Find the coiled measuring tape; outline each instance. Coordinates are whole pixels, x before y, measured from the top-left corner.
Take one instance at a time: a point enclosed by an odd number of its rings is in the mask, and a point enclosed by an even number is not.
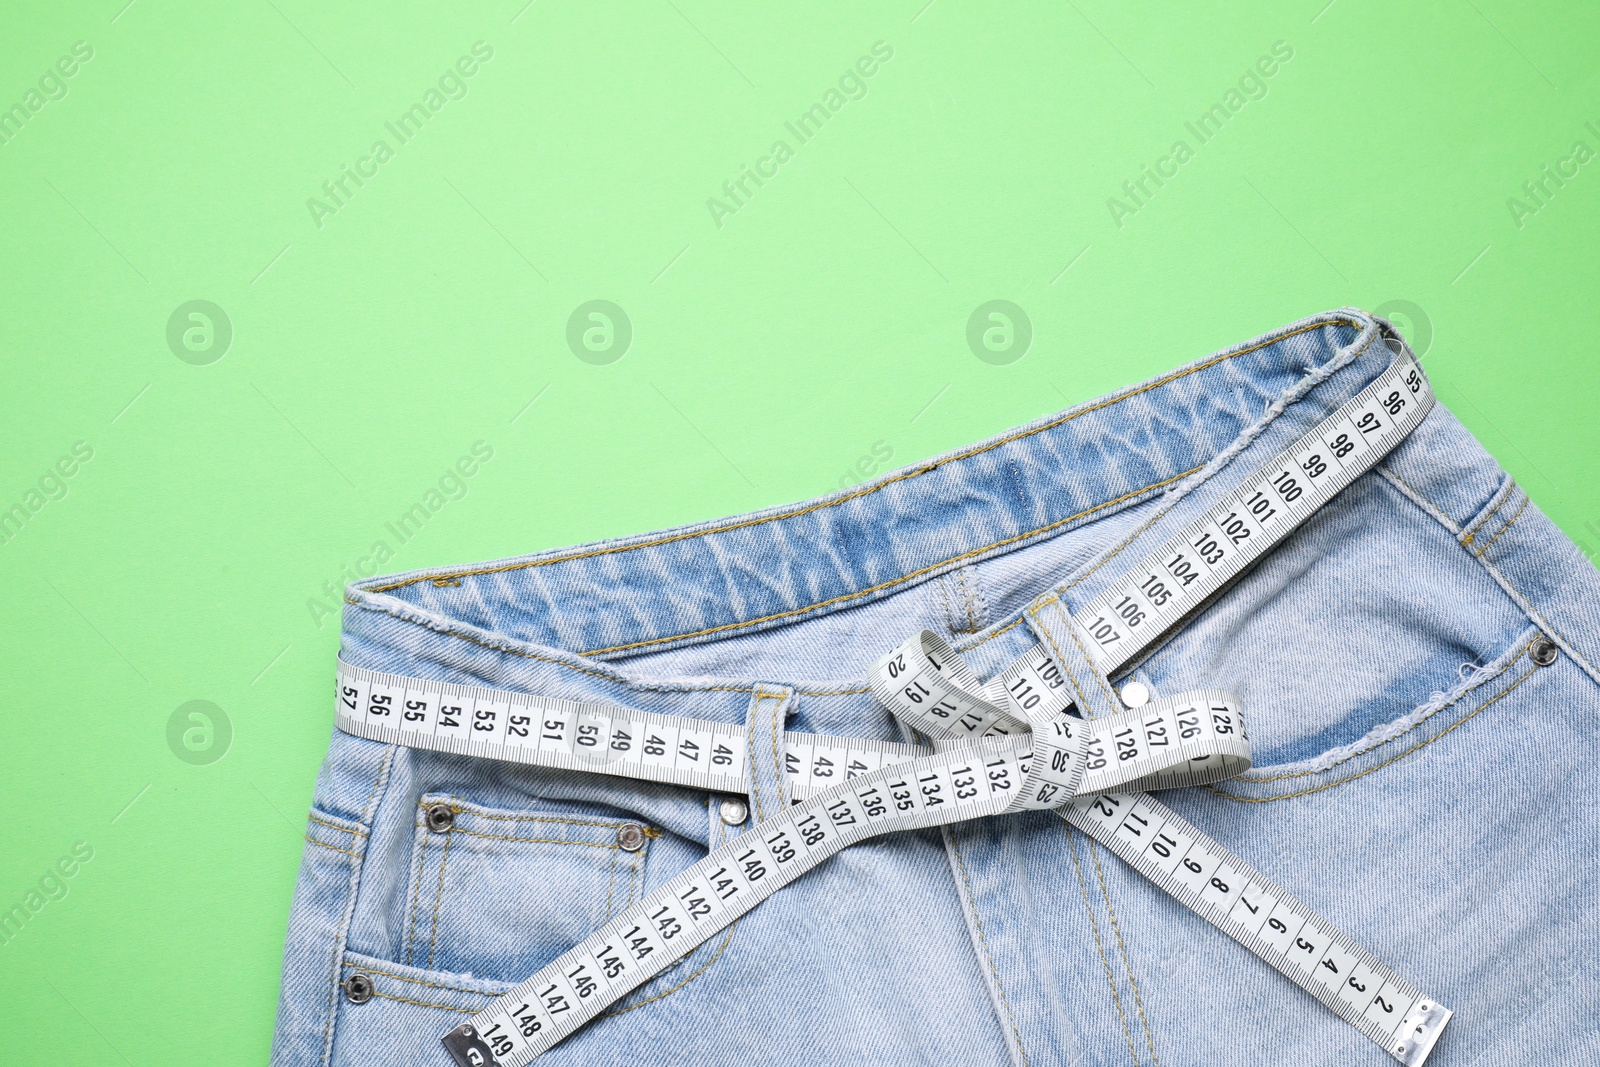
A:
[[[1226,693],[1200,692],[1089,720],[1074,716],[1062,673],[1050,655],[1037,646],[984,685],[937,636],[925,630],[880,659],[871,670],[872,691],[898,719],[936,741],[936,751],[918,746],[794,733],[784,735],[785,780],[796,804],[705,856],[442,1039],[460,1067],[522,1067],[784,886],[847,846],[877,835],[1028,809],[1054,809],[1199,915],[1244,945],[1409,1067],[1423,1063],[1452,1014],[1267,878],[1142,791],[1218,781],[1249,767],[1248,741],[1237,706]],[[1403,347],[1384,373],[1072,618],[1071,626],[1098,671],[1108,675],[1193,611],[1396,445],[1431,410],[1433,394],[1409,350]],[[742,730],[726,724],[383,674],[339,664],[338,727],[375,740],[486,758],[635,777],[709,790],[741,793],[747,780]]]

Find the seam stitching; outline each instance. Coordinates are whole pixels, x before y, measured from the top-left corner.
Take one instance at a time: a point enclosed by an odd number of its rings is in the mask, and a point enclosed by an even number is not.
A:
[[[437,881],[436,896],[433,909],[428,960],[428,969],[433,969],[437,943],[438,923],[440,907],[442,900],[442,891],[448,858],[454,834],[454,830],[446,838],[444,850],[441,858]]]
[[[368,837],[367,833],[361,829],[341,826],[320,818],[313,813],[308,813],[308,819],[313,823],[323,826],[341,833],[350,834],[360,837]]]
[[[1140,1064],[1128,1023],[1115,982],[1113,972],[1104,948],[1092,907],[1077,850],[1074,833],[1070,827],[1066,827],[1069,845],[1095,944],[1101,958],[1113,1003],[1116,1008],[1135,1067]]]
[[[924,464],[858,492],[832,500],[804,506],[764,518],[744,520],[698,531],[672,535],[652,540],[490,568],[480,568],[422,576],[371,588],[369,592],[384,592],[422,582],[482,575],[550,565],[567,561],[615,554],[757,526],[843,505],[853,500],[872,495],[900,482],[915,478],[939,468],[1041,433],[1095,412],[1109,408],[1171,382],[1306,333],[1337,325],[1364,330],[1364,324],[1347,319],[1334,318],[1311,323],[1291,331],[1271,335],[1259,343],[1237,351],[1220,354],[1189,367],[1180,369],[1039,426],[1014,432],[987,444],[976,446],[938,461]]]
[[[953,829],[946,835],[959,867],[970,911],[983,953],[1015,1040],[1017,1049],[1025,1067],[1030,1064],[1023,1041],[988,945],[977,903],[971,887],[970,879],[959,844]]]
[[[464,993],[492,998],[502,994],[493,993],[461,986],[429,981],[419,978],[403,975],[366,964],[360,964],[347,961],[345,965],[352,970],[393,978],[399,981],[431,988]]]
[[[1462,533],[1461,529],[1447,513],[1423,493],[1400,476],[1389,466],[1381,464],[1376,466],[1377,471],[1397,484],[1403,493],[1430,512],[1436,520],[1440,521],[1459,543]]]
[[[605,921],[609,922],[613,914],[613,910],[617,863],[620,850],[613,850],[610,860],[608,875],[608,890],[605,917]]]
[[[1477,556],[1478,561],[1529,619],[1534,624],[1556,639],[1558,643],[1591,678],[1600,683],[1600,672],[1586,658],[1576,651],[1575,647],[1534,604],[1501,569],[1492,562]],[[1573,572],[1569,571],[1562,579],[1563,584],[1571,578]],[[1455,532],[1453,525],[1449,529]]]
[[[910,581],[955,563],[974,558],[992,550],[1021,542],[1055,530],[1094,513],[1181,480],[1202,469],[1202,465],[1150,484],[1045,525],[948,558],[870,587],[833,597],[808,605],[756,618],[648,640],[588,650],[582,654],[590,656],[625,651],[749,627],[810,612],[817,609],[860,598]]]
[[[866,596],[906,582],[951,564],[1052,531],[1093,513],[1181,480],[1202,469],[1202,465],[1096,505],[1047,525],[935,563],[883,583],[778,613],[689,632],[620,645],[588,650],[579,654],[589,656],[625,651],[769,623]],[[449,627],[448,621],[410,615],[378,603],[360,601],[346,595],[344,602],[360,609],[380,613],[445,636],[463,640],[489,650],[517,656],[651,691],[705,691],[754,692],[755,686],[668,687],[632,682],[613,673],[598,670],[528,650],[507,647]]]
[[[1476,557],[1481,559],[1488,550],[1520,517],[1532,499],[1524,494],[1522,504],[1507,522],[1490,539],[1477,550]]]
[[[1457,696],[1441,704],[1401,732],[1377,741],[1366,747],[1350,753],[1326,765],[1298,771],[1268,776],[1253,776],[1248,772],[1237,777],[1242,781],[1253,783],[1265,783],[1312,776],[1324,773],[1351,760],[1380,748],[1419,729],[1436,715],[1458,704],[1470,693],[1478,691],[1501,677],[1519,662],[1530,646],[1531,642],[1516,655],[1507,657],[1498,670],[1477,680],[1475,684],[1462,690]]]
[[[421,886],[426,863],[426,854],[429,842],[428,835],[424,833],[421,840],[421,844],[417,857],[417,869],[412,892],[412,903],[405,941],[405,963],[410,966],[413,961],[414,942],[417,912],[422,891]]]
[[[383,999],[414,1005],[465,1014],[476,1014],[473,1010],[422,1001],[384,993],[375,989],[372,994]]]
[[[783,717],[781,705],[772,713],[772,736],[771,749],[780,809],[787,806],[787,799],[784,794],[783,769],[781,763],[781,748],[779,738],[779,728]]]
[[[1116,696],[1110,691],[1109,684],[1094,667],[1088,653],[1062,603],[1058,600],[1056,605],[1058,613],[1063,621],[1063,627],[1077,646],[1082,656],[1082,661],[1088,668],[1092,678],[1106,697],[1109,711],[1114,714],[1119,704]]]
[[[1515,482],[1507,476],[1503,485],[1498,488],[1495,495],[1498,498],[1491,509],[1465,530],[1461,541],[1462,545],[1470,545],[1478,534],[1486,525],[1505,505],[1512,495],[1515,488]]]
[[[764,818],[759,781],[759,777],[754,771],[754,765],[753,760],[751,764],[750,782],[752,790],[752,796],[756,809],[757,823],[763,822]],[[758,690],[756,696],[756,703],[752,713],[757,715],[761,713],[762,702],[767,699],[774,699],[774,695]],[[747,750],[749,745],[747,740]]]
[[[1091,839],[1085,844],[1094,862],[1103,897],[1105,901],[1112,930],[1115,936],[1124,966],[1132,988],[1137,1009],[1155,1067],[1160,1067],[1160,1061],[1155,1049],[1152,1035],[1142,1000],[1142,996],[1134,973],[1126,946],[1122,937],[1096,845]]]
[[[494,814],[462,805],[454,798],[450,798],[450,806],[455,814],[465,814],[475,818],[498,821],[530,822],[582,826],[616,830],[630,820],[605,821],[577,819],[552,816],[548,817],[532,814]],[[413,824],[420,828],[427,825],[419,820]],[[425,810],[425,806],[418,809]]]
[[[677,992],[702,975],[717,961],[731,942],[732,937],[743,917],[741,917],[730,926],[717,950],[700,968],[677,985],[638,1003],[616,1011],[602,1014],[598,1018],[613,1018],[660,1000]]]
[[[591,847],[612,850],[617,850],[620,845],[562,839],[518,837],[487,834],[468,830],[452,829],[448,835],[452,837],[458,834],[490,840],[523,843],[543,843],[581,847]]]
[[[1172,510],[1172,505],[1159,510],[1142,525],[1130,533],[1124,541],[1076,577],[1061,588],[1062,592],[1072,588],[1084,581],[1126,549]],[[1215,463],[1226,456],[1226,462],[1217,468],[1218,471],[1232,462],[1243,448],[1255,440],[1259,433],[1247,440],[1243,439],[1251,427],[1246,427],[1235,442],[1223,450],[1211,463]],[[1329,375],[1345,367],[1365,353],[1375,339],[1376,335],[1359,350],[1352,352],[1348,360],[1332,371],[1328,371]],[[1281,412],[1273,413],[1270,406],[1268,412],[1274,421]],[[1303,393],[1288,403],[1293,403],[1304,397]],[[1206,464],[1193,470],[1202,470],[1211,464]],[[1275,401],[1273,407],[1284,400],[1281,396],[1279,401]],[[1262,432],[1266,428],[1264,423],[1260,428]]]
[[[936,578],[933,584],[938,588],[948,629],[953,635],[957,633],[951,609],[948,588],[948,575]]]
[[[1212,785],[1203,787],[1225,799],[1248,803],[1266,803],[1308,795],[1351,782],[1380,770],[1437,741],[1472,719],[1492,705],[1511,693],[1538,670],[1536,666],[1530,668],[1509,687],[1433,737],[1423,741],[1367,769],[1341,779],[1296,792],[1270,797],[1248,797],[1225,792]]]
[[[332,851],[346,855],[358,860],[362,857],[354,852],[334,846],[306,836],[305,840],[310,844]]]
[[[358,862],[351,864],[351,875],[347,890],[347,902],[336,934],[332,959],[333,963],[325,1011],[325,1025],[321,1063],[325,1067],[331,1062],[335,997],[340,984],[339,979],[342,966],[348,928],[353,915],[361,868],[361,857],[349,852],[344,852]],[[374,803],[387,777],[386,776],[398,746],[388,745],[379,763],[372,789],[362,809],[362,823],[374,813]],[[321,847],[333,848],[320,842],[311,842]],[[346,850],[331,849],[342,852]]]

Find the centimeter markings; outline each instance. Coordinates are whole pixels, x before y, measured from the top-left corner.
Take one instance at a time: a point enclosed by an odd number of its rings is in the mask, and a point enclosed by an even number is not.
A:
[[[522,1067],[600,1013],[619,997],[655,975],[781,888],[844,848],[872,836],[998,814],[1011,804],[1024,777],[1021,767],[1026,738],[985,739],[864,775],[809,798],[716,850],[649,895],[444,1038],[445,1047],[461,1067]]]
[[[1275,883],[1156,800],[1140,794],[1113,794],[1078,798],[1058,812],[1063,819],[1093,837],[1181,903],[1277,969],[1404,1064],[1422,1064],[1452,1013],[1421,993],[1365,949]]]
[[[347,732],[382,742],[543,766],[627,776],[706,790],[743,793],[748,789],[744,728],[711,721],[405,677],[355,667],[338,664],[338,726]],[[1217,761],[1235,773],[1249,766],[1248,738],[1232,695],[1218,691],[1200,691],[1086,724],[1091,730],[1087,773],[1079,793],[1166,787],[1218,780]],[[790,795],[799,800],[843,781],[931,754],[925,746],[787,731],[784,736],[785,784]],[[1228,734],[1244,744],[1229,744]]]
[[[1075,615],[1074,620],[1101,670],[1108,675],[1225,585],[1399,443],[1431,410],[1435,396],[1407,347],[1393,364],[1359,393],[1231,492],[1226,498],[1127,573],[1127,577]],[[985,688],[984,695],[1004,708],[1021,710],[1037,697],[1053,710],[1070,703],[1048,653],[1037,646],[1011,664]]]
[[[983,720],[937,722],[930,733],[970,737],[963,745],[867,773],[813,796],[711,854],[443,1039],[458,1065],[521,1067],[777,889],[850,844],[876,834],[999,813],[1017,805],[1033,744],[1025,724],[1042,722],[1070,706],[1052,661],[1037,647],[979,692],[958,656],[932,666],[955,683],[940,694],[958,693]],[[1408,349],[1387,371],[1176,538],[1073,619],[1090,640],[1099,667],[1108,674],[1223,586],[1401,440],[1431,408],[1432,396]],[[1246,945],[1411,1067],[1421,1064],[1450,1015],[1281,889],[1152,799],[1135,793],[1104,793],[1066,806],[1062,816],[1094,836],[1191,909]],[[509,705],[503,743],[463,740],[460,722],[429,733],[361,722],[403,743],[674,781],[711,772],[679,770],[665,735],[636,757],[574,758],[555,728],[549,749],[511,729]],[[1240,721],[1235,751],[1211,753],[1216,759],[1159,762],[1132,784],[1212,782],[1249,761]],[[1098,720],[1116,729],[1089,737],[1090,762],[1122,751],[1116,732],[1143,718],[1136,712]],[[874,688],[901,717],[926,718],[883,676],[887,656],[873,673]],[[696,746],[736,735],[664,715],[660,719]],[[731,782],[744,753],[730,743],[726,749],[715,780]],[[1150,856],[1136,843],[1135,816],[1157,827]],[[787,735],[813,747],[798,765],[818,768],[816,735]],[[575,738],[586,710],[599,731],[592,706],[573,705]],[[1079,788],[1087,794],[1097,782],[1089,770]],[[628,712],[630,725],[645,725],[645,714]],[[1099,782],[1115,785],[1123,776],[1109,771]],[[879,748],[880,763],[900,753]],[[1004,785],[983,773],[1003,773]]]
[[[1418,991],[1331,925],[1159,803],[1133,790],[1217,781],[1214,767],[1193,772],[1170,766],[1118,794],[1074,801],[1062,815],[1111,849],[1204,919],[1222,928],[1408,1066],[1422,1063],[1452,1013]],[[1102,672],[1111,673],[1230,581],[1400,442],[1430,411],[1434,396],[1407,348],[1394,365],[1137,567],[1122,581],[1077,613],[1072,620]],[[1069,705],[1061,674],[1048,654],[1036,646],[984,687],[982,701],[1010,711],[1038,715]],[[1164,856],[1178,841],[1152,838],[1159,847],[1148,856],[1133,842],[1151,819],[1184,832],[1182,853]],[[926,722],[924,691],[907,688],[886,694],[886,705]],[[1252,929],[1241,917],[1253,910],[1245,891],[1267,895],[1284,914],[1262,916]],[[1274,947],[1293,914],[1300,917],[1291,951]],[[1219,909],[1214,898],[1232,885],[1243,902]],[[948,735],[979,727],[972,718],[943,728]],[[1104,753],[1099,731],[1091,742],[1091,761]],[[1115,813],[1127,807],[1127,817],[1111,822],[1089,815]],[[1175,871],[1205,876],[1191,889]],[[941,723],[928,723],[935,736]]]
[[[724,928],[777,890],[846,847],[880,834],[966,820],[1009,811],[1021,798],[1034,739],[1025,734],[962,739],[949,748],[865,773],[813,795],[717,849],[649,895],[444,1038],[445,1047],[462,1067],[522,1067],[595,1017],[621,997]],[[1174,699],[1087,725],[1097,728],[1090,745],[1102,753],[1097,767],[1093,756],[1083,786],[1108,789],[1149,777],[1152,766],[1198,764],[1226,753],[1249,753],[1240,718],[1225,694],[1207,691],[1194,699]],[[1217,759],[1209,772],[1189,771],[1211,782],[1226,773]],[[1133,726],[1142,728],[1142,738],[1118,738]],[[1175,740],[1166,738],[1167,722],[1180,732]],[[922,748],[896,745],[895,756]]]

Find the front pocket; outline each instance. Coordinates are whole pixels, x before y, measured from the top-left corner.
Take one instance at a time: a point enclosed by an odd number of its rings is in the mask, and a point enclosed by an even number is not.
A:
[[[545,810],[518,812],[481,807],[449,794],[433,793],[421,797],[415,810],[412,851],[400,963],[425,969],[520,980],[592,933],[631,902],[641,890],[646,863],[665,835],[660,829],[642,821]]]
[[[1345,785],[1415,756],[1483,713],[1490,712],[1541,670],[1528,655],[1536,630],[1530,629],[1493,663],[1468,676],[1452,692],[1436,694],[1434,699],[1396,720],[1370,731],[1364,739],[1298,763],[1255,767],[1240,776],[1205,788],[1231,800],[1260,803],[1303,797]]]

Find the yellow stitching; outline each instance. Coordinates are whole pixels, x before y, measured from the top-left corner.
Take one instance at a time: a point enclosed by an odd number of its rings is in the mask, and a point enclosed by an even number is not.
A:
[[[1021,439],[1041,433],[1081,417],[1116,405],[1141,394],[1215,365],[1282,342],[1299,334],[1335,325],[1364,329],[1360,323],[1342,319],[1332,319],[1300,327],[1236,352],[1219,355],[1188,368],[1176,371],[1040,426],[1015,432],[984,445],[979,445],[937,462],[928,463],[888,478],[863,490],[835,499],[808,505],[765,518],[744,520],[695,532],[676,534],[637,543],[590,550],[547,559],[423,576],[372,588],[369,592],[385,592],[420,582],[485,575],[625,552],[742,529],[797,517],[838,506],[880,491],[895,483],[921,476],[947,464],[964,460]]]
[[[373,995],[389,1000],[424,1007],[450,1011],[463,1014],[476,1014],[470,1009],[464,1009],[451,1006],[431,1003],[383,993],[374,989]]]
[[[628,895],[629,906],[635,898],[643,857],[643,850],[632,854],[633,858],[630,870],[630,875]]]
[[[1379,465],[1376,469],[1398,482],[1418,500],[1422,502],[1435,513],[1436,517],[1443,519],[1456,537],[1460,538],[1462,532],[1449,514],[1430,498],[1395,472],[1392,467],[1385,465]]]
[[[1499,498],[1494,507],[1484,515],[1466,531],[1466,534],[1461,543],[1465,545],[1471,544],[1475,538],[1477,533],[1481,531],[1490,519],[1501,510],[1514,494],[1516,486],[1514,481],[1508,480],[1502,491],[1498,494]]]
[[[955,832],[951,828],[947,837],[958,864],[965,889],[965,893],[984,956],[989,968],[1024,1065],[1030,1063],[998,972],[989,949],[977,903],[973,894],[968,873]]]
[[[459,834],[485,839],[510,842],[527,843],[545,843],[586,847],[592,847],[615,850],[619,847],[616,843],[606,844],[593,842],[564,839],[529,838],[494,835],[456,828],[449,831],[451,836]]]
[[[1270,776],[1256,776],[1248,772],[1238,776],[1240,780],[1255,783],[1263,783],[1321,774],[1350,760],[1379,748],[1419,728],[1437,714],[1456,704],[1469,693],[1479,689],[1502,675],[1520,660],[1519,656],[1510,659],[1492,675],[1478,679],[1477,684],[1436,709],[1400,733],[1354,752],[1324,767]]]
[[[759,783],[759,776],[754,773],[754,765],[752,762],[750,779],[752,788],[752,798],[756,806],[757,824],[764,821]],[[776,695],[758,692],[756,698],[756,703],[752,714],[760,714],[762,702],[767,699],[776,699]],[[708,812],[709,810],[709,796],[708,798]]]
[[[475,818],[496,821],[521,821],[596,827],[615,830],[629,820],[607,821],[575,819],[531,814],[494,814],[462,803],[451,797],[450,807],[455,814],[467,814]],[[429,805],[419,805],[419,810],[424,811]],[[420,821],[414,824],[420,827],[426,824]]]
[[[308,814],[309,821],[336,831],[355,835],[361,837],[367,837],[368,835],[365,831],[358,829],[350,828],[338,825],[319,818],[314,814]]]
[[[331,1036],[334,1014],[334,1002],[339,983],[343,945],[333,955],[333,966],[328,997],[325,1009],[325,1028],[323,1042],[323,1059],[325,1063],[331,1049]],[[372,806],[384,781],[397,746],[388,745],[380,762],[372,790],[362,810],[364,819],[372,810]],[[336,944],[347,936],[352,903],[347,901],[336,938]],[[311,842],[325,848],[332,848],[319,842]],[[345,852],[353,858],[360,860],[354,853]]]
[[[645,1000],[617,1011],[602,1014],[599,1018],[608,1018],[621,1015],[664,998],[680,990],[700,976],[716,962],[731,941],[733,934],[742,918],[733,922],[718,949],[699,969],[677,985]]]
[[[377,967],[346,960],[344,966],[351,970],[371,975],[374,974],[392,978],[404,982],[442,990],[453,991],[491,998],[497,994],[455,985],[433,982],[418,978],[387,971]]]
[[[954,618],[951,612],[948,590],[948,576],[942,576],[934,582],[939,591],[948,629],[952,634],[956,633]]]
[[[944,560],[874,586],[787,611],[695,631],[621,645],[588,650],[581,654],[589,656],[629,650],[751,626],[805,613],[841,602],[862,597],[905,582],[948,565],[1052,530],[1095,512],[1180,480],[1202,469],[1198,466],[1044,526]],[[359,608],[385,614],[428,629],[443,636],[458,638],[487,649],[557,666],[622,684],[630,684],[615,675],[533,652],[489,643],[471,635],[437,627],[425,620],[405,619],[381,605],[360,602],[346,595],[343,601]],[[718,691],[754,693],[755,687],[718,686],[683,690],[687,692]],[[1009,626],[967,646],[973,647],[1004,632]]]
[[[1095,717],[1084,693],[1048,627],[1039,618],[1038,613],[1043,607],[1058,600],[1053,594],[1040,602],[1030,613],[1039,624],[1038,628],[1045,636],[1056,656],[1056,661],[1062,665],[1064,674],[1078,694],[1077,706],[1087,720]]]
[[[1481,559],[1488,550],[1520,517],[1532,499],[1524,495],[1523,502],[1516,512],[1494,536],[1477,551],[1476,557]]]
[[[1134,531],[1116,548],[1066,585],[1063,590],[1075,587],[1123,551],[1167,513],[1166,511],[1160,511],[1144,524]],[[1351,356],[1352,361],[1362,355],[1376,338],[1376,334],[1362,348]]]
[[[1019,613],[1017,617],[1007,624],[980,638],[960,646],[960,650],[964,652],[972,649],[1009,631],[1022,623],[1024,619],[1023,613]]]
[[[607,922],[611,918],[614,898],[615,878],[619,850],[613,850],[609,870],[607,906],[605,916]]]
[[[787,805],[787,799],[784,794],[784,780],[783,769],[781,765],[781,748],[779,740],[779,728],[782,717],[781,705],[773,712],[772,752],[780,809]]]
[[[1504,691],[1433,737],[1419,743],[1392,757],[1354,775],[1307,789],[1279,796],[1256,798],[1241,796],[1222,791],[1208,784],[1205,788],[1226,799],[1250,803],[1265,803],[1307,795],[1321,791],[1356,780],[1383,768],[1439,740],[1509,694],[1535,672],[1536,668],[1531,668]]]
[[[1082,892],[1084,902],[1096,947],[1100,954],[1113,1001],[1122,1024],[1135,1067],[1138,1067],[1139,1059],[1115,982],[1113,972],[1104,948],[1093,912],[1073,833],[1070,827],[1063,823],[1069,841],[1069,845]]]
[[[827,696],[864,694],[870,692],[870,685],[863,685],[855,687],[831,690],[821,690],[815,691],[796,688],[794,692],[799,695],[820,697]]]
[[[428,629],[438,634],[463,640],[488,650],[546,663],[621,684],[632,684],[615,674],[571,663],[538,653],[492,644],[471,635],[451,630],[437,628],[430,619],[407,619],[381,606],[356,600],[348,596],[343,597],[344,602],[361,609],[389,615],[402,621]],[[684,687],[683,692],[718,691],[752,692],[754,687],[707,687],[705,690]],[[640,688],[653,689],[649,686],[636,686]]]
[[[413,903],[406,935],[406,965],[412,964],[417,909],[420,901],[422,880],[425,867],[426,853],[430,834],[423,833],[417,860],[417,872],[414,882]]]
[[[454,835],[453,831],[446,839],[444,851],[441,858],[438,876],[435,902],[433,911],[428,960],[428,968],[432,969],[435,955],[437,939],[438,918],[442,895],[442,890],[448,857]]]
[[[1095,669],[1092,661],[1063,605],[1058,602],[1056,606],[1066,631],[1078,647],[1082,656],[1082,663],[1088,667],[1092,677],[1107,698],[1109,710],[1114,713],[1119,706],[1116,696],[1110,691],[1108,683],[1102,678],[1099,671]]]
[[[304,838],[308,843],[355,858],[360,860],[361,856],[353,852],[330,845],[314,839],[308,835]]]
[[[393,756],[396,750],[396,746],[388,745],[380,764],[375,780],[373,788],[363,808],[363,819],[357,821],[364,822],[366,816],[371,813],[375,799],[385,778]]]
[[[1122,495],[1046,525],[940,561],[871,587],[823,600],[806,606],[748,620],[725,624],[696,631],[609,647],[587,650],[584,655],[596,655],[623,651],[750,626],[805,613],[841,602],[859,598],[906,582],[954,563],[975,557],[996,548],[1002,547],[1049,532],[1083,517],[1182,479],[1202,468],[1196,467]]]
[[[1110,921],[1135,998],[1138,1011],[1155,1067],[1160,1067],[1160,1062],[1153,1043],[1153,1038],[1142,1002],[1142,998],[1120,930],[1097,850],[1092,839],[1086,846],[1094,861]]]
[[[981,628],[978,621],[973,593],[967,579],[966,567],[954,572],[966,615],[966,624],[964,632],[973,633]]]

